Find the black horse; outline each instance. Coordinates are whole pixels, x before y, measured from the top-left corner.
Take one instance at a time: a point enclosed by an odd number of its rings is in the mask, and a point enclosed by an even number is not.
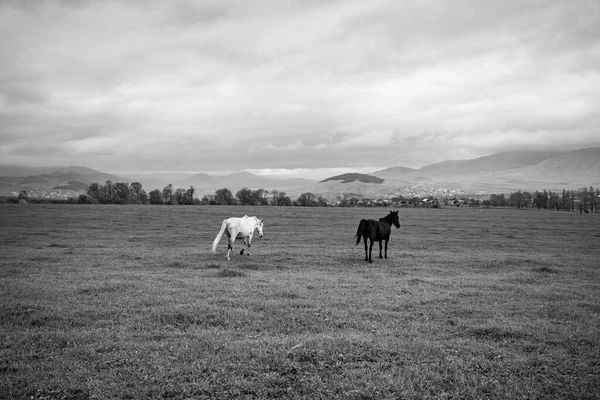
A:
[[[387,252],[388,244],[391,232],[391,225],[393,224],[396,228],[400,228],[400,224],[398,215],[398,211],[393,212],[391,211],[386,217],[378,219],[379,221],[365,219],[361,220],[355,237],[357,246],[359,244],[362,236],[364,241],[365,251],[365,261],[372,263],[371,255],[373,246],[375,241],[379,241],[379,258],[383,258],[382,253],[382,240],[385,240],[385,257],[387,260]],[[367,237],[370,241],[370,243],[367,254]]]

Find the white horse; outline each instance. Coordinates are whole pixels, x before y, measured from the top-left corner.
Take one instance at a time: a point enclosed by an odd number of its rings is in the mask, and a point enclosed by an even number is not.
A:
[[[248,255],[250,256],[250,251],[251,241],[255,230],[258,230],[259,238],[263,238],[263,220],[258,219],[256,216],[250,217],[246,215],[241,218],[232,217],[223,221],[221,229],[214,241],[212,245],[212,251],[216,253],[217,246],[224,232],[227,234],[228,238],[227,260],[230,260],[230,251],[233,251],[232,246],[237,238],[241,238],[244,239],[244,245]],[[239,255],[243,255],[245,249],[242,249]]]

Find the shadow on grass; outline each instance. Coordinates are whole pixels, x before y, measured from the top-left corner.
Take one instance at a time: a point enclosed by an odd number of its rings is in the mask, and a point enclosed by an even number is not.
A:
[[[49,244],[48,247],[63,248],[69,248],[69,246],[63,244],[53,243],[51,244]]]
[[[170,262],[165,265],[165,268],[178,269],[184,269],[189,268],[189,265],[179,261],[172,261],[174,262]]]
[[[191,262],[173,261],[165,264],[164,268],[171,269],[179,269],[183,270],[185,269],[196,270],[215,269],[219,269],[223,267],[223,264],[213,262],[198,264],[195,262]]]

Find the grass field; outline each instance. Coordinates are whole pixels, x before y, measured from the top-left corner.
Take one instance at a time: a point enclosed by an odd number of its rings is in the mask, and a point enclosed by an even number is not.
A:
[[[285,207],[21,205],[0,204],[0,398],[11,399],[278,398],[420,399],[424,398],[499,399],[600,398],[600,216],[507,209],[400,209],[401,229],[393,228],[387,260],[365,263],[363,246],[354,247],[353,237],[360,219],[384,217],[388,208],[313,208]],[[225,261],[226,242],[223,238],[215,255],[209,250],[224,218],[246,214],[265,218],[264,239],[254,238],[251,257],[238,255],[243,243],[237,241],[232,261]]]

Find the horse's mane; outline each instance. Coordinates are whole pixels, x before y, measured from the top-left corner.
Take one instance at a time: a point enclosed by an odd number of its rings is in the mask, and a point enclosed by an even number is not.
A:
[[[253,219],[257,222],[260,222],[260,219],[258,217],[254,216],[251,217],[247,215],[245,215],[241,218],[249,219]]]
[[[384,217],[379,219],[379,221],[385,221],[389,223],[389,225],[392,225],[394,218],[394,212],[390,211],[390,213]]]

